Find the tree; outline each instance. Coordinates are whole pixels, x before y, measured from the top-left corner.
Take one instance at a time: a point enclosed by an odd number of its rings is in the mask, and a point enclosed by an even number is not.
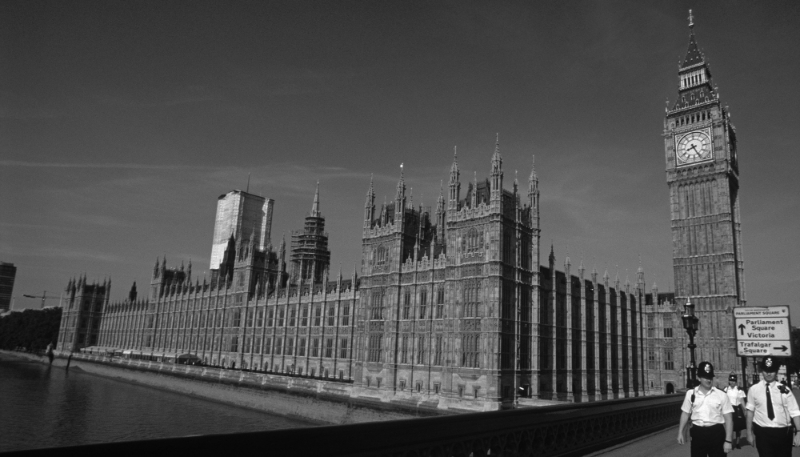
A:
[[[0,349],[12,350],[21,347],[33,352],[43,352],[49,343],[56,343],[58,336],[62,312],[62,308],[50,308],[41,310],[33,310],[29,309],[21,312],[15,312],[0,318]]]

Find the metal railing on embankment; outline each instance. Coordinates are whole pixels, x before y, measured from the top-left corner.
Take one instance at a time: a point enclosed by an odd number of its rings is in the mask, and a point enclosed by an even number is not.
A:
[[[307,456],[407,456],[456,457],[479,456],[577,456],[615,445],[645,434],[678,424],[682,394],[664,396],[643,397],[575,404],[561,405],[428,418],[223,435],[213,435],[91,445],[35,451],[40,454],[60,455],[66,452],[81,456],[136,455],[242,455],[257,454]]]

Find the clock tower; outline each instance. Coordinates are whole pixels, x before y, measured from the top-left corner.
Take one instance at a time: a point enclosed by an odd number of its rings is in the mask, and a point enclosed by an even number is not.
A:
[[[695,305],[700,327],[696,340],[698,347],[697,362],[704,360],[712,362],[720,374],[736,370],[735,332],[731,312],[732,308],[745,305],[744,275],[742,253],[739,202],[739,180],[736,133],[727,107],[722,104],[717,87],[713,83],[710,68],[696,42],[692,13],[690,9],[689,21],[690,33],[687,53],[678,70],[679,90],[677,100],[671,108],[667,105],[663,131],[665,151],[667,181],[670,193],[675,299],[682,309],[688,298]]]

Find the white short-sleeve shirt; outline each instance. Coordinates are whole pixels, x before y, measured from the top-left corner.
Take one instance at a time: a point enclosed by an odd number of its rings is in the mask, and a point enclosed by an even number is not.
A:
[[[736,386],[732,387],[728,386],[724,390],[733,406],[740,404],[742,400],[746,398],[744,391],[743,391]]]
[[[686,413],[689,414],[693,425],[703,427],[712,426],[718,424],[724,424],[724,414],[732,414],[734,410],[728,397],[727,394],[713,387],[705,395],[699,387],[694,389],[687,391],[681,410]],[[694,401],[691,400],[694,394]]]
[[[768,410],[766,404],[766,393],[767,383],[763,380],[749,388],[746,409],[754,412],[753,421],[761,427],[789,427],[791,418],[800,416],[800,409],[794,396],[791,391],[774,381],[769,385],[771,401],[773,406],[774,416],[773,420],[768,419]]]

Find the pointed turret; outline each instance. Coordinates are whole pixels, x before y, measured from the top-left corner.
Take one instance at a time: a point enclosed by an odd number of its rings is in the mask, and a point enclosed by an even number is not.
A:
[[[312,208],[310,214],[311,217],[321,217],[321,214],[319,206],[319,181],[317,181],[317,182],[314,199],[312,206]]]
[[[672,110],[682,109],[719,99],[718,94],[713,86],[711,72],[699,47],[695,38],[693,16],[689,9],[689,22],[690,34],[687,52],[682,62],[679,66],[679,96]]]
[[[475,170],[474,175],[474,177],[473,182],[471,187],[470,200],[470,207],[474,209],[477,205],[477,173]]]
[[[540,200],[538,185],[538,178],[535,169],[535,156],[532,154],[531,171],[529,177],[528,200],[529,198],[531,224],[534,229],[538,229],[539,225],[539,198]]]
[[[491,170],[491,200],[500,202],[502,195],[503,183],[502,160],[499,149],[499,132],[496,137],[496,145],[491,162],[492,165]]]
[[[644,293],[646,285],[645,286],[644,270],[641,263],[641,256],[639,256],[639,265],[637,271],[637,286],[639,290],[643,293]]]
[[[406,188],[404,180],[403,164],[401,162],[400,169],[400,177],[397,185],[395,199],[395,213],[394,222],[397,230],[402,231],[403,229],[403,225],[405,209],[405,192]]]
[[[454,145],[453,163],[451,167],[449,182],[449,191],[448,210],[458,211],[458,204],[460,197],[460,174],[457,162],[457,149]]]
[[[371,174],[369,188],[367,192],[365,204],[364,219],[364,228],[367,229],[371,228],[372,220],[374,219],[374,215],[375,205],[374,206],[375,196],[373,184],[373,177]]]
[[[681,66],[681,69],[704,63],[704,57],[697,44],[694,33],[694,27],[692,11],[690,8],[688,20],[689,18],[690,38],[687,53]]]

